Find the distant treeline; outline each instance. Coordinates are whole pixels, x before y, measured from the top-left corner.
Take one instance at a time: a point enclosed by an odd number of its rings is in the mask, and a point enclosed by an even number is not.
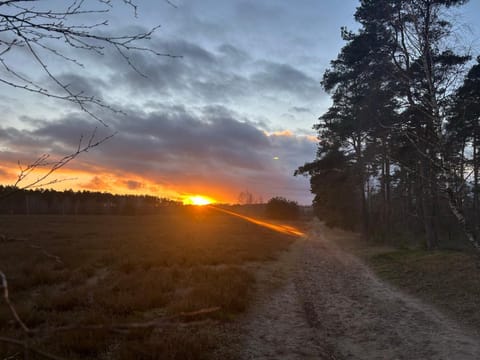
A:
[[[26,190],[20,190],[10,186],[4,186],[0,185],[0,214],[7,214],[94,214],[130,215],[153,214],[160,212],[167,206],[178,206],[182,203],[170,199],[157,197],[148,195],[119,195],[103,192],[79,191],[68,190],[66,191],[58,191],[46,189]]]

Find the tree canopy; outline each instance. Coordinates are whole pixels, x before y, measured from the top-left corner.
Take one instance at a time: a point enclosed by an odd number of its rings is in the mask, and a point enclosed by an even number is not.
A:
[[[300,167],[295,174],[310,175],[316,213],[328,223],[361,230],[368,237],[391,239],[398,235],[415,234],[417,238],[424,238],[424,245],[431,250],[457,237],[465,239],[474,247],[480,250],[479,231],[478,171],[480,75],[478,63],[472,66],[470,54],[456,51],[453,25],[449,20],[449,11],[466,3],[461,0],[362,0],[355,14],[355,20],[361,24],[357,33],[342,28],[342,35],[345,45],[324,74],[322,84],[325,90],[331,94],[333,103],[314,126],[318,131],[319,145],[315,161]]]

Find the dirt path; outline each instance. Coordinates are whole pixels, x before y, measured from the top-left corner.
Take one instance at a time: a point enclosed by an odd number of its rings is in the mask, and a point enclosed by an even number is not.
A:
[[[343,234],[323,228],[319,225],[307,238],[297,241],[289,252],[283,255],[281,259],[260,273],[259,287],[254,304],[240,326],[243,339],[240,347],[243,359],[436,359],[480,359],[480,340],[434,309],[378,280],[358,259],[335,246],[334,240]]]

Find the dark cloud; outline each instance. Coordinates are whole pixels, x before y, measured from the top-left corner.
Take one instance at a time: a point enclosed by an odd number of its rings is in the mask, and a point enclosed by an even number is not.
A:
[[[36,136],[35,134],[29,131],[22,131],[12,127],[0,128],[0,142],[3,149],[3,157],[7,157],[7,154],[14,155],[16,152],[22,155],[14,160],[15,162],[19,160],[23,162],[37,158],[46,152],[52,151],[52,146],[51,142]]]
[[[129,60],[141,73],[136,72],[124,59],[111,49],[106,51],[106,61],[108,68],[102,73],[109,74],[106,78],[97,82],[77,75],[67,74],[62,75],[61,80],[71,84],[72,89],[107,98],[112,89],[127,91],[132,99],[156,95],[166,99],[173,97],[180,97],[191,101],[227,104],[261,95],[263,93],[288,95],[304,101],[320,94],[320,86],[316,81],[299,69],[292,65],[253,58],[246,50],[229,43],[224,43],[211,49],[185,40],[172,39],[168,41],[156,39],[152,47],[168,54],[181,56],[181,58],[160,57],[146,52],[138,52],[130,54]]]
[[[101,177],[97,176],[93,176],[88,182],[81,184],[81,186],[89,190],[98,191],[109,191],[110,187],[110,185],[104,180]]]
[[[123,182],[126,187],[131,190],[138,190],[142,188],[143,188],[143,183],[139,182],[140,181],[131,180],[127,180]]]
[[[308,107],[294,106],[289,109],[290,111],[298,113],[311,113],[311,109],[307,108]]]
[[[183,40],[179,40],[173,41],[162,42],[159,42],[159,46],[166,49],[169,54],[177,55],[181,56],[191,62],[193,62],[199,66],[211,66],[217,64],[217,57],[212,53],[200,46]]]
[[[57,76],[57,80],[58,80],[64,85],[74,94],[81,94],[85,96],[93,96],[99,99],[102,98],[102,93],[106,86],[105,82],[100,79],[96,78],[92,78],[72,73],[67,73]]]
[[[224,59],[225,59],[233,65],[237,65],[236,66],[244,64],[250,60],[251,60],[251,56],[246,52],[230,44],[223,44],[218,47],[218,49],[219,53],[224,55]]]
[[[225,107],[213,106],[204,107],[195,112],[189,111],[179,105],[156,112],[130,114],[122,119],[112,120],[112,125],[118,133],[114,138],[94,150],[94,164],[92,157],[86,154],[72,164],[73,168],[92,172],[100,166],[115,174],[134,174],[154,182],[174,184],[179,189],[186,185],[191,186],[201,184],[242,190],[247,187],[260,194],[269,194],[274,191],[279,191],[285,196],[299,187],[298,180],[292,177],[293,172],[298,165],[311,158],[314,154],[315,144],[304,137],[298,137],[288,132],[276,135],[268,135],[246,119]],[[35,138],[35,143],[30,149],[23,147],[22,152],[52,149],[52,144],[56,144],[54,155],[61,156],[76,146],[79,133],[91,131],[92,122],[74,115],[51,122],[37,121],[38,128],[28,131],[19,132],[14,129],[0,129],[0,136],[10,149],[16,149],[16,143],[24,144]],[[94,176],[91,181],[82,185],[90,189],[108,188],[104,180]],[[123,181],[123,186],[131,190],[142,189],[144,185],[140,181],[128,179]],[[102,137],[114,129],[98,127],[97,136]],[[307,193],[308,186],[302,184],[302,188]]]
[[[120,87],[136,97],[155,94],[163,96],[186,96],[191,99],[199,99],[220,102],[248,94],[248,80],[238,70],[239,63],[243,62],[247,57],[241,50],[229,45],[221,46],[218,53],[211,52],[197,45],[181,40],[176,41],[172,40],[168,42],[158,41],[158,48],[164,49],[167,53],[180,56],[182,58],[157,57],[147,53],[138,53],[132,56],[131,61],[137,69],[141,69],[141,75],[131,69],[123,60],[114,54],[110,55],[110,65],[113,72],[108,81],[113,88]]]
[[[141,116],[133,114],[116,125],[120,135],[103,149],[110,158],[119,153],[128,154],[118,161],[131,163],[143,161],[150,163],[150,167],[156,168],[161,167],[165,168],[194,165],[196,169],[208,169],[225,166],[232,166],[248,169],[260,169],[262,165],[261,159],[258,155],[258,151],[269,146],[268,140],[263,133],[249,123],[237,120],[234,114],[221,107],[207,107],[199,114],[190,113],[183,109],[177,107],[163,112],[157,112]]]
[[[288,93],[296,97],[304,97],[311,98],[317,95],[321,90],[319,83],[301,71],[288,64],[275,63],[271,62],[264,62],[262,71],[258,72],[252,76],[252,80],[259,88],[276,93]]]

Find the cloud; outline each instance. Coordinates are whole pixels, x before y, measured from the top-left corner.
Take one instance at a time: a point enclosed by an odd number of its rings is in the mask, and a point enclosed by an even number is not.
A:
[[[250,121],[263,121],[267,127],[278,121],[285,127],[292,122],[307,124],[311,121],[301,109],[314,108],[322,103],[322,98],[327,96],[321,91],[319,83],[299,66],[271,59],[259,58],[257,53],[234,41],[215,42],[210,44],[204,41],[196,42],[190,38],[180,39],[172,37],[167,40],[154,36],[149,44],[152,48],[165,53],[183,56],[176,58],[157,56],[147,52],[133,52],[129,54],[129,60],[141,73],[136,72],[114,49],[105,49],[105,55],[100,59],[94,54],[87,54],[85,71],[76,68],[66,69],[62,68],[58,78],[63,82],[69,84],[72,91],[94,96],[104,101],[112,107],[125,109],[131,112],[135,109],[141,112],[153,110],[162,110],[162,107],[174,104],[183,104],[191,109],[211,105],[219,105],[228,107],[249,117]],[[73,104],[62,103],[60,109],[65,112],[73,110]],[[243,3],[244,11],[248,11],[248,6]],[[104,110],[96,108],[94,114]],[[270,6],[266,6],[264,10],[269,12]],[[52,113],[58,109],[52,108]]]
[[[235,66],[242,65],[246,63],[251,60],[251,56],[246,52],[230,44],[226,44],[224,43],[218,47],[218,52],[224,56],[222,60],[226,60],[226,62],[231,64]]]
[[[314,158],[316,143],[311,130],[302,130],[294,127],[310,127],[326,98],[316,77],[322,74],[317,59],[323,48],[314,48],[320,32],[311,27],[317,24],[310,8],[321,6],[312,0],[301,6],[292,6],[290,2],[268,0],[264,2],[246,1],[206,2],[185,1],[180,4],[182,10],[169,12],[165,23],[158,13],[141,16],[143,28],[131,28],[128,32],[140,32],[153,25],[144,18],[166,25],[145,44],[160,52],[179,55],[183,58],[159,57],[147,52],[129,52],[129,59],[141,73],[136,72],[114,49],[104,49],[105,56],[100,58],[92,53],[78,55],[85,65],[84,70],[66,65],[56,68],[60,80],[70,85],[71,90],[100,98],[125,113],[112,114],[99,109],[94,112],[111,126],[106,128],[81,113],[72,113],[73,106],[47,102],[51,107],[41,114],[33,105],[22,111],[31,117],[24,119],[22,129],[0,124],[0,159],[13,163],[20,158],[25,164],[45,152],[57,158],[69,154],[76,149],[82,134],[85,142],[97,126],[97,140],[118,130],[114,138],[71,164],[71,169],[89,175],[82,178],[81,185],[90,188],[135,191],[165,191],[171,189],[188,192],[200,192],[207,189],[217,195],[236,200],[239,191],[248,189],[265,197],[281,195],[308,203],[308,181],[291,177],[298,165]],[[21,112],[7,100],[11,113]],[[144,4],[141,9],[153,8],[152,4]],[[119,27],[115,29],[120,33],[129,29]]]
[[[123,183],[128,189],[133,190],[139,190],[143,188],[143,183],[138,181],[132,180],[125,180],[127,181],[123,181]]]
[[[290,111],[298,113],[311,113],[311,109],[307,108],[308,107],[294,106],[289,109]]]
[[[213,103],[227,105],[252,101],[265,94],[275,97],[279,94],[293,98],[300,102],[310,101],[322,93],[319,83],[294,65],[256,58],[239,46],[227,42],[211,47],[176,38],[166,40],[154,38],[152,48],[159,49],[164,53],[181,56],[181,58],[159,57],[147,52],[137,52],[130,54],[129,60],[141,73],[136,72],[127,62],[112,49],[106,49],[103,67],[92,68],[87,77],[72,73],[65,73],[60,76],[61,81],[71,84],[72,89],[95,95],[99,98],[125,101],[125,94],[129,94],[128,100],[134,103],[143,99],[162,98],[162,100],[177,103],[182,99],[193,105],[198,104]],[[94,78],[96,74],[98,81]]]
[[[84,154],[70,165],[70,169],[93,174],[100,172],[110,174],[106,177],[93,176],[89,181],[81,184],[84,188],[100,190],[111,190],[109,176],[113,179],[124,179],[114,184],[115,188],[122,187],[128,190],[149,191],[142,181],[174,189],[178,192],[201,192],[208,189],[212,195],[221,196],[226,200],[235,201],[239,192],[246,188],[265,197],[279,195],[298,198],[300,190],[304,191],[303,198],[308,197],[308,184],[292,177],[293,171],[300,165],[314,156],[315,144],[304,136],[296,136],[292,131],[286,130],[269,134],[239,114],[225,107],[207,106],[191,112],[179,106],[148,113],[132,113],[123,118],[112,119],[112,125],[118,133],[114,138],[92,151],[94,156]],[[74,147],[80,132],[86,132],[92,129],[92,122],[74,114],[52,122],[36,121],[38,127],[30,131],[19,132],[12,128],[0,129],[0,135],[7,141],[10,150],[9,159],[29,153],[54,149],[52,156],[61,156]],[[98,128],[98,136],[102,137],[112,129]],[[31,149],[25,146],[33,139]],[[128,174],[135,174],[135,178],[129,178]],[[19,148],[15,147],[17,143],[24,144]]]
[[[81,76],[77,74],[73,73],[65,73],[55,77],[63,84],[74,94],[81,94],[84,96],[93,96],[99,99],[102,97],[102,92],[107,88],[105,82],[98,78],[93,78],[86,76]]]
[[[2,178],[12,175],[9,172],[4,169],[0,168],[0,178]]]
[[[80,185],[83,188],[93,191],[111,191],[111,187],[108,182],[104,181],[100,176],[93,176],[89,181]]]
[[[262,71],[258,72],[252,76],[252,81],[259,87],[267,91],[271,91],[277,93],[288,93],[295,97],[304,97],[311,98],[317,95],[321,89],[319,83],[301,71],[288,64],[268,62],[264,62]]]
[[[248,62],[249,57],[245,52],[229,44],[221,44],[216,51],[212,51],[193,43],[182,40],[157,41],[155,47],[170,54],[181,56],[181,58],[158,57],[148,53],[136,53],[131,56],[131,62],[141,71],[141,75],[134,71],[119,57],[112,53],[107,55],[110,75],[106,80],[109,84],[108,88],[114,91],[125,91],[136,97],[143,96],[156,97],[161,96],[165,99],[176,97],[187,98],[191,101],[205,100],[218,102],[231,100],[248,94],[248,80],[242,72],[240,64]]]

